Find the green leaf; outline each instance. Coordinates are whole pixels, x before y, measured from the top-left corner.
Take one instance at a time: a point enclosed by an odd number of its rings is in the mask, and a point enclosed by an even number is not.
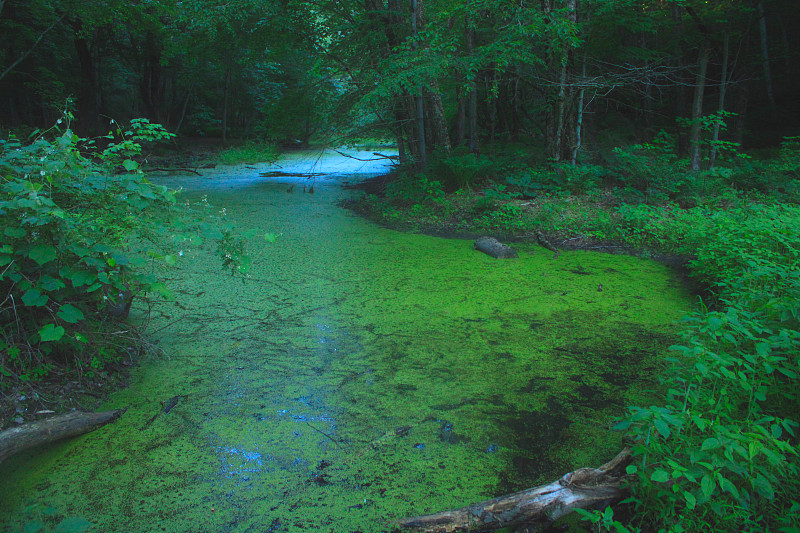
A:
[[[716,438],[708,438],[704,440],[701,449],[702,451],[717,449],[720,445],[720,441]]]
[[[618,431],[627,429],[632,425],[631,421],[627,420],[623,420],[612,426],[612,430]]]
[[[711,474],[707,472],[703,477],[701,481],[701,492],[705,500],[708,500],[714,492],[716,486],[713,478]]]
[[[23,238],[28,234],[24,229],[17,227],[7,227],[3,230],[5,235],[13,238]]]
[[[60,308],[57,315],[65,321],[69,323],[76,323],[85,319],[84,315],[81,310],[75,307],[70,304],[63,304]]]
[[[764,477],[759,473],[754,480],[753,485],[756,491],[762,496],[770,500],[771,500],[775,497],[775,493],[773,488],[770,482]]]
[[[626,467],[626,473],[630,475],[636,473],[638,470],[637,466],[631,464]]]
[[[662,469],[657,469],[651,476],[650,480],[657,482],[665,482],[669,480],[670,476],[668,472]]]
[[[668,438],[671,434],[669,427],[666,422],[661,419],[655,419],[654,424],[657,430],[663,437]]]
[[[267,233],[264,235],[264,239],[268,242],[272,243],[276,242],[277,238],[277,235],[273,233]]]
[[[173,254],[168,254],[164,256],[165,263],[169,266],[173,266],[177,265],[178,259],[177,261],[177,256]]]
[[[57,257],[57,252],[54,246],[44,244],[40,244],[32,247],[27,255],[39,264],[43,265],[53,260]]]
[[[686,490],[683,494],[685,499],[687,503],[687,508],[691,510],[692,508],[693,510],[696,505],[697,501],[696,502],[696,497],[691,493],[687,491]]]
[[[22,299],[23,303],[27,306],[34,307],[40,307],[46,305],[49,299],[47,295],[43,295],[39,290],[33,288],[28,290],[23,294]]]
[[[38,286],[43,289],[47,291],[54,291],[59,290],[65,287],[65,283],[61,280],[48,275],[44,275],[39,281]]]
[[[53,324],[47,324],[39,330],[40,341],[44,342],[57,341],[61,339],[65,332],[64,328],[60,326],[56,326]]]
[[[126,170],[130,172],[135,170],[139,168],[139,164],[135,161],[130,159],[128,159],[122,162],[123,166]]]
[[[729,479],[725,478],[719,474],[717,474],[720,486],[724,491],[728,492],[732,495],[738,500],[740,497],[739,492],[733,483]]]

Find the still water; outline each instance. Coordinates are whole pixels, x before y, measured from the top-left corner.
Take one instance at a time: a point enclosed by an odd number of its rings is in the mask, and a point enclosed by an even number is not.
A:
[[[666,266],[642,259],[585,252],[552,253],[533,245],[519,245],[519,260],[497,260],[472,250],[472,241],[400,233],[372,225],[336,205],[350,193],[341,186],[387,171],[387,160],[361,161],[330,152],[295,153],[274,164],[213,169],[202,176],[169,176],[158,180],[183,191],[182,200],[207,211],[245,236],[252,261],[246,278],[223,271],[214,242],[194,246],[177,231],[173,242],[179,265],[166,273],[174,298],[134,310],[133,320],[149,319],[148,332],[161,352],[144,360],[133,372],[131,384],[99,409],[129,407],[122,419],[90,434],[13,457],[0,466],[0,531],[112,532],[373,532],[389,530],[393,520],[466,504],[549,481],[579,466],[594,466],[611,458],[620,448],[620,438],[608,430],[612,417],[645,398],[667,346],[675,341],[675,322],[689,305],[686,291]],[[371,153],[349,151],[349,155],[371,160]],[[179,401],[165,414],[164,404],[177,396]]]

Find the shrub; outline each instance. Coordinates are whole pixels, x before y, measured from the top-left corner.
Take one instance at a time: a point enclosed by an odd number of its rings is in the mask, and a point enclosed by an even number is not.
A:
[[[92,146],[91,142],[77,137],[68,128],[49,140],[43,134],[26,144],[12,137],[0,143],[0,221],[3,233],[0,249],[0,322],[3,326],[0,338],[0,358],[3,389],[15,383],[43,378],[56,366],[78,373],[78,377],[91,375],[119,357],[118,342],[104,335],[114,310],[129,305],[132,293],[149,292],[163,295],[166,291],[164,285],[154,278],[137,272],[138,259],[127,252],[132,238],[151,232],[175,202],[174,195],[164,187],[154,185],[137,172],[138,164],[130,158],[141,150],[139,142],[169,137],[161,126],[135,120],[130,130],[122,132],[98,156],[108,164],[124,166],[130,172],[112,176],[107,166],[98,165],[82,155],[77,146]]]
[[[429,167],[429,173],[437,178],[446,191],[452,192],[459,189],[475,187],[495,176],[497,169],[497,164],[487,157],[481,157],[476,154],[455,150],[449,154],[435,153],[430,156]]]

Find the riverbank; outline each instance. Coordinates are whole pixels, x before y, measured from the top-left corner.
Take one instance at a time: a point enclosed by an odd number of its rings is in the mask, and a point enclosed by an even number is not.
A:
[[[615,522],[613,509],[591,515],[592,521],[620,531],[648,530],[650,523],[678,523],[687,530],[796,529],[800,476],[795,461],[798,451],[796,379],[800,376],[800,267],[798,263],[800,212],[795,184],[796,167],[788,157],[778,162],[760,162],[748,173],[739,168],[736,180],[720,181],[717,175],[677,173],[672,183],[691,186],[672,190],[675,200],[661,194],[661,202],[629,188],[599,187],[597,183],[575,181],[572,193],[527,181],[528,196],[522,199],[518,189],[495,183],[446,193],[434,175],[401,178],[348,204],[351,209],[388,227],[433,234],[497,235],[511,243],[546,240],[561,248],[584,248],[664,258],[687,265],[690,278],[700,289],[697,308],[684,318],[682,340],[674,344],[658,373],[665,395],[648,407],[631,407],[614,428],[624,431],[642,464],[630,468],[636,513]],[[754,187],[736,187],[736,183],[778,183],[770,192]]]

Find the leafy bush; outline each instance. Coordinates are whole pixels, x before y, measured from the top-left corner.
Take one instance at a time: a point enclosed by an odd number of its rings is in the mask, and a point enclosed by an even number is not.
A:
[[[43,134],[27,145],[14,138],[0,142],[0,218],[3,234],[0,249],[0,322],[3,326],[0,341],[0,358],[3,389],[15,383],[43,378],[56,366],[83,376],[91,375],[119,357],[115,340],[104,334],[113,315],[124,314],[134,293],[166,294],[165,286],[154,278],[137,272],[138,259],[127,252],[132,238],[147,236],[175,202],[174,195],[165,188],[153,185],[136,171],[138,165],[130,158],[141,150],[139,142],[161,139],[170,136],[160,126],[136,120],[129,131],[117,130],[118,136],[98,156],[109,165],[121,164],[131,172],[111,176],[107,166],[100,166],[83,156],[77,146],[91,146],[91,142],[77,137],[68,128],[49,141]]]
[[[637,240],[691,255],[692,274],[718,287],[720,299],[717,310],[701,309],[687,317],[684,343],[672,347],[674,353],[662,381],[667,392],[664,405],[631,408],[630,415],[616,427],[628,431],[638,460],[627,470],[638,479],[632,486],[638,515],[632,527],[613,525],[617,531],[639,530],[637,524],[658,524],[668,531],[744,531],[780,527],[782,531],[796,531],[800,524],[787,510],[800,508],[792,488],[800,487],[800,474],[796,464],[798,452],[798,395],[796,385],[800,370],[800,236],[796,229],[800,220],[800,207],[781,205],[743,205],[722,213],[701,207],[687,210],[641,206],[620,209],[624,225]],[[591,519],[611,524],[605,515],[594,514]]]
[[[602,167],[593,165],[573,165],[566,163],[562,163],[547,169],[524,169],[513,172],[506,177],[507,182],[511,185],[519,187],[523,194],[530,196],[535,196],[543,192],[564,191],[574,194],[584,193],[597,189],[600,185],[609,175],[609,171]]]
[[[451,154],[434,153],[430,156],[429,167],[429,173],[441,183],[446,191],[453,191],[464,188],[475,187],[495,176],[497,172],[497,164],[491,159],[479,156],[473,153],[466,153],[455,149]]]
[[[233,165],[233,164],[246,163],[250,164],[274,161],[278,157],[278,152],[275,146],[271,144],[249,142],[243,145],[229,148],[219,153],[218,158],[219,163]]]
[[[626,148],[614,148],[616,164],[614,168],[614,176],[618,185],[633,187],[643,193],[648,200],[658,202],[665,200],[680,189],[686,178],[685,161],[679,160],[673,148],[676,144],[663,130],[652,142],[633,145]]]
[[[415,175],[403,175],[389,184],[386,191],[387,198],[393,203],[403,205],[430,204],[436,204],[440,203],[444,200],[445,194],[441,182],[434,180],[430,180],[426,175],[420,174]]]

